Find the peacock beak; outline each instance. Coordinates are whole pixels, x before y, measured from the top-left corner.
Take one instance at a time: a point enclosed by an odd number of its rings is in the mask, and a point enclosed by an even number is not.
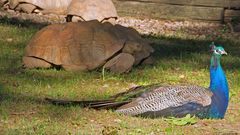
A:
[[[227,53],[224,49],[223,51],[221,51],[222,56],[223,55],[227,55]]]

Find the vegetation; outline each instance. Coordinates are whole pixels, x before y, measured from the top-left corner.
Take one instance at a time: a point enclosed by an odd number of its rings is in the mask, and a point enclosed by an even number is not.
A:
[[[21,68],[21,62],[25,47],[32,35],[40,28],[28,22],[16,23],[2,21],[0,24],[0,134],[14,135],[23,134],[34,134],[38,135],[49,134],[97,134],[127,134],[131,135],[140,134],[174,134],[233,133],[239,133],[240,109],[240,79],[240,52],[240,40],[222,37],[218,37],[216,43],[222,44],[230,55],[222,57],[222,64],[228,79],[230,90],[230,104],[225,119],[219,120],[202,120],[188,116],[184,119],[166,118],[151,119],[145,118],[123,116],[115,113],[111,110],[96,110],[72,106],[67,107],[61,106],[55,106],[47,103],[42,100],[46,97],[77,100],[84,99],[105,99],[118,92],[122,92],[133,85],[139,85],[156,83],[167,84],[196,84],[202,86],[208,87],[209,83],[209,45],[212,41],[210,35],[200,39],[191,35],[185,34],[180,31],[176,33],[176,36],[148,36],[144,37],[151,40],[155,49],[154,57],[157,62],[152,66],[140,66],[135,68],[128,74],[113,74],[103,70],[88,72],[67,72],[62,70],[50,69],[39,69],[27,70]]]

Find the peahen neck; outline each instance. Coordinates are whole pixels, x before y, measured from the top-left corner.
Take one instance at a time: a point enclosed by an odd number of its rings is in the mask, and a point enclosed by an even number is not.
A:
[[[213,93],[211,106],[209,114],[210,119],[211,118],[223,118],[227,109],[229,100],[229,92],[227,80],[223,70],[222,69],[220,61],[221,55],[219,55],[213,54],[212,59],[211,57],[210,74],[210,89]]]

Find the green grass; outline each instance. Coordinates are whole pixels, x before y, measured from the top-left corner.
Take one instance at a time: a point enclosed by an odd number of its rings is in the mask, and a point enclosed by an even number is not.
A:
[[[46,69],[41,69],[25,70],[21,69],[21,62],[25,47],[33,34],[40,28],[33,25],[28,25],[23,22],[21,23],[26,25],[16,25],[16,23],[0,21],[0,134],[14,135],[23,134],[35,134],[39,135],[52,134],[99,134],[103,133],[133,134],[201,134],[206,133],[210,134],[239,133],[240,109],[239,107],[240,103],[240,73],[240,41],[236,39],[218,37],[217,43],[221,43],[225,48],[229,55],[222,58],[222,63],[228,78],[230,90],[230,105],[224,120],[197,120],[197,124],[185,126],[177,126],[168,122],[164,118],[152,119],[125,116],[119,115],[110,110],[96,110],[84,108],[76,106],[67,107],[51,105],[43,102],[43,98],[47,97],[69,99],[105,99],[116,93],[121,92],[128,88],[133,84],[141,85],[154,83],[171,84],[196,84],[202,86],[208,87],[209,83],[209,75],[208,71],[209,65],[209,55],[208,48],[211,41],[208,37],[201,39],[196,38],[196,37],[178,32],[175,37],[164,36],[164,35],[158,37],[148,36],[145,37],[154,42],[153,46],[155,50],[154,56],[156,63],[152,66],[142,66],[136,67],[128,74],[119,75],[106,72],[103,80],[102,71],[82,72],[67,72],[62,70]]]

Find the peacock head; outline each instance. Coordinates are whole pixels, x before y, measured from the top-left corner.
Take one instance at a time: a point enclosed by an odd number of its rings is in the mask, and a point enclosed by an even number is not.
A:
[[[210,46],[210,51],[212,52],[213,56],[216,56],[220,58],[222,55],[227,55],[227,53],[222,46],[215,46],[214,42],[212,42],[212,44]]]

